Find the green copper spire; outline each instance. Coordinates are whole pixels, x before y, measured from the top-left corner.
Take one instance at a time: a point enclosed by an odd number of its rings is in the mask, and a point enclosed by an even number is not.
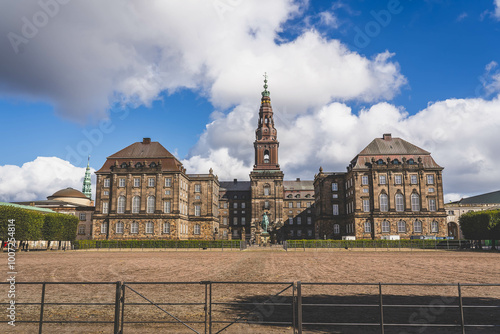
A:
[[[91,199],[91,176],[89,164],[90,156],[89,154],[88,159],[88,163],[86,169],[85,175],[83,183],[83,187],[82,191],[84,195],[90,199]]]
[[[268,77],[266,72],[265,71],[264,78],[265,78],[264,81],[264,91],[262,93],[262,97],[268,97],[270,96],[270,92],[266,89],[268,88],[267,81],[267,77]]]

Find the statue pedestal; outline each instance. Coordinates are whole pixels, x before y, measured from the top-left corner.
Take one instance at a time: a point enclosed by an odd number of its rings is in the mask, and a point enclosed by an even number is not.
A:
[[[265,246],[269,245],[270,240],[270,236],[268,232],[261,232],[257,237],[258,242],[259,246]]]

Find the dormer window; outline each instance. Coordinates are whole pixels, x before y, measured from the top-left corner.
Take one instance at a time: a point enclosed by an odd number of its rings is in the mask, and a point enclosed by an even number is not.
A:
[[[127,162],[126,164],[125,162],[121,164],[121,168],[127,168]]]
[[[139,162],[135,164],[135,168],[141,168],[142,166],[143,165]]]
[[[381,159],[377,160],[377,162],[378,165],[383,165],[384,163],[385,162]]]
[[[395,165],[399,165],[400,163],[398,159],[395,159],[391,162]]]
[[[415,163],[414,159],[409,159],[408,162],[409,165],[414,165]]]
[[[153,161],[150,165],[150,168],[155,168],[156,167],[156,163],[154,162]]]

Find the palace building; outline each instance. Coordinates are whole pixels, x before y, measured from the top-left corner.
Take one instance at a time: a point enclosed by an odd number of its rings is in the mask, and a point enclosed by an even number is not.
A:
[[[255,163],[247,181],[220,181],[211,168],[208,174],[187,174],[181,162],[159,143],[145,138],[108,157],[102,168],[97,171],[97,190],[93,229],[93,239],[205,239],[240,239],[255,243],[262,230],[261,223],[264,213],[268,215],[271,241],[276,242],[293,239],[335,238],[349,237],[373,239],[396,235],[402,238],[419,237],[443,237],[448,235],[443,197],[442,168],[434,161],[429,152],[403,140],[387,134],[375,139],[351,161],[346,172],[323,172],[322,167],[312,180],[286,180],[279,164],[279,141],[266,77],[262,94],[254,145]]]

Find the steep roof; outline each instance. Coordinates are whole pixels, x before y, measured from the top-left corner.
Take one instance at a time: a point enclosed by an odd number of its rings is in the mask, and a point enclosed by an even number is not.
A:
[[[284,189],[285,191],[290,190],[296,190],[313,191],[314,189],[314,181],[306,180],[297,180],[293,181],[283,181]]]
[[[234,180],[236,181],[221,181],[219,182],[220,186],[219,190],[234,191],[250,191],[251,187],[251,185],[250,181],[238,181]]]
[[[95,173],[109,172],[113,166],[119,166],[123,163],[125,163],[134,165],[140,161],[141,164],[145,162],[149,163],[153,162],[157,164],[161,164],[161,171],[184,171],[182,163],[158,142],[153,142],[148,138],[144,138],[142,142],[136,142],[108,157],[104,165]]]
[[[460,204],[495,204],[500,203],[500,191],[494,191],[496,192],[492,192],[475,196],[470,197],[461,199],[461,200],[457,202]]]
[[[367,168],[366,164],[372,163],[372,159],[386,161],[387,158],[396,159],[402,162],[403,158],[407,160],[413,159],[416,163],[420,157],[424,168],[437,168],[442,169],[442,167],[437,164],[431,156],[429,152],[400,138],[392,137],[391,134],[384,134],[382,138],[376,138],[357,155],[351,162],[351,166],[354,168]]]

